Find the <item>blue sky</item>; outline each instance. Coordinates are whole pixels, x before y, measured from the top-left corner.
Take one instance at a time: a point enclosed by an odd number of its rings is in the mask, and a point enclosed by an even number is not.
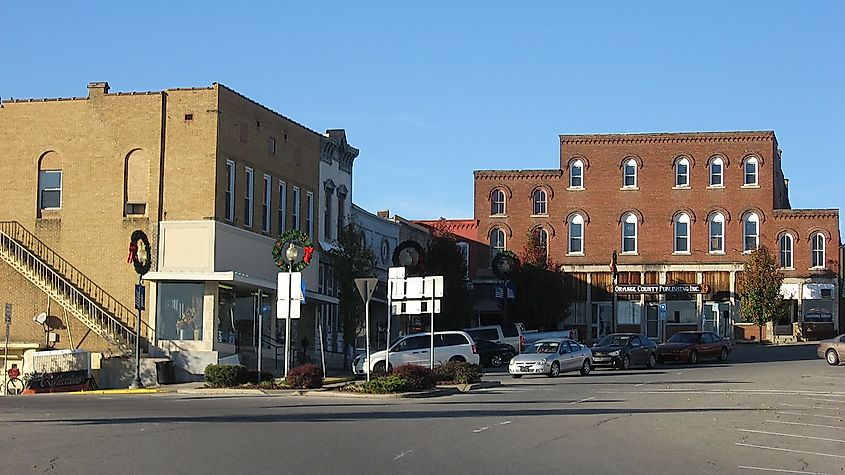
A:
[[[150,90],[222,83],[314,129],[346,128],[350,142],[362,151],[355,164],[354,201],[368,210],[388,209],[407,218],[472,217],[472,170],[558,167],[558,134],[730,130],[774,130],[784,152],[784,174],[789,178],[793,208],[845,208],[845,1],[831,1],[503,2],[499,1],[353,2],[136,2],[130,7],[100,1],[38,3],[4,1],[0,46],[0,97],[84,96],[86,82],[106,80],[117,91]]]

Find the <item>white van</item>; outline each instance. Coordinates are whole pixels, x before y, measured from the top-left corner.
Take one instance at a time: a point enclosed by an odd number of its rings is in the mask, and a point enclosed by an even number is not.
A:
[[[449,361],[463,361],[476,364],[480,362],[475,342],[467,333],[460,331],[434,332],[435,353],[435,366]],[[414,364],[427,367],[430,363],[431,333],[418,333],[402,337],[391,346],[389,357],[389,369],[406,364]],[[371,354],[370,361],[370,372],[384,372],[386,352],[382,350]],[[352,368],[354,374],[361,375],[366,374],[367,359],[365,354],[356,356],[353,361]]]
[[[506,324],[483,326],[463,329],[474,339],[488,340],[497,343],[507,344],[514,348],[517,353],[521,353],[525,346],[525,340],[523,336],[523,328],[521,323],[504,323]]]

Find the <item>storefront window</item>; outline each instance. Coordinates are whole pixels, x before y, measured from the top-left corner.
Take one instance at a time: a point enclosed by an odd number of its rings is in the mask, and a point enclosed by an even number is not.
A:
[[[667,323],[672,324],[681,324],[694,325],[698,323],[698,316],[695,301],[667,301]]]
[[[171,282],[158,284],[158,303],[156,327],[158,338],[164,340],[201,340],[203,325],[203,304],[204,284],[197,282]]]

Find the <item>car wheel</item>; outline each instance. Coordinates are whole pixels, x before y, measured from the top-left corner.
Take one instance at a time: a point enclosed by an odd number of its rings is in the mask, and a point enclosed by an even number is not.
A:
[[[491,365],[494,367],[498,367],[502,365],[503,361],[502,355],[496,354],[491,357]]]
[[[654,354],[650,354],[648,358],[647,364],[647,368],[649,369],[653,369],[656,365],[656,358]]]
[[[452,356],[449,360],[451,362],[466,362],[466,360],[463,356],[457,355],[456,356]]]
[[[523,376],[518,374],[513,374],[512,377],[514,379],[519,379]]]
[[[549,375],[549,377],[555,377],[559,376],[560,372],[560,368],[559,363],[556,361],[552,363]]]
[[[688,362],[691,364],[695,364],[699,361],[699,356],[698,351],[694,350],[692,351],[691,351],[688,357]]]
[[[839,358],[837,352],[833,349],[829,349],[826,353],[826,360],[829,365],[835,366],[839,364]]]
[[[583,376],[586,376],[590,374],[592,367],[592,366],[589,359],[585,359],[580,370],[580,374]]]
[[[719,361],[726,361],[728,357],[728,352],[727,348],[722,347],[719,357]]]
[[[385,371],[385,363],[384,361],[380,361],[376,363],[375,363],[372,369],[371,375],[373,374],[378,375],[382,375],[386,374]],[[388,372],[393,372],[393,367],[391,363],[388,367]]]
[[[624,356],[621,361],[621,369],[627,370],[630,369],[631,364],[630,357],[628,356]]]

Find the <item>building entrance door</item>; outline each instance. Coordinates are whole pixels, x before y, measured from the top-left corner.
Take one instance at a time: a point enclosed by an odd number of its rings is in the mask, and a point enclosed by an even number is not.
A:
[[[591,329],[590,331],[591,341],[597,341],[610,332],[611,327],[612,309],[612,303],[594,303],[592,306]]]
[[[646,309],[646,321],[645,332],[646,336],[652,339],[659,340],[659,320],[658,303],[648,303]]]

